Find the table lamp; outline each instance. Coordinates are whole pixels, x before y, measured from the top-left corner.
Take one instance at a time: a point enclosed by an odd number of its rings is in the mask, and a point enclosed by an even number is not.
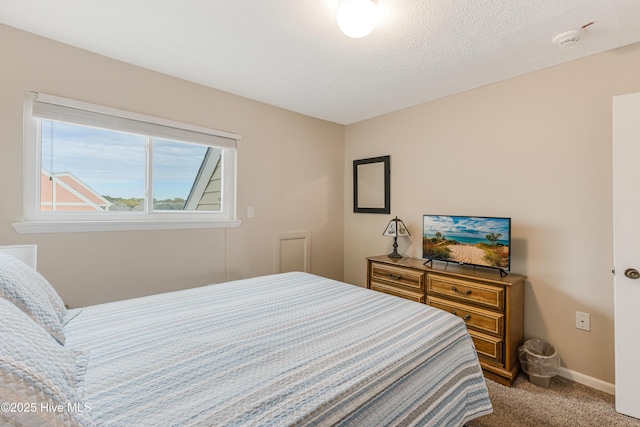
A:
[[[398,253],[397,250],[398,245],[397,242],[397,237],[403,237],[410,236],[409,232],[402,220],[396,217],[390,221],[385,230],[383,234],[385,236],[389,236],[394,237],[393,252],[388,255],[389,258],[402,258],[403,256]]]

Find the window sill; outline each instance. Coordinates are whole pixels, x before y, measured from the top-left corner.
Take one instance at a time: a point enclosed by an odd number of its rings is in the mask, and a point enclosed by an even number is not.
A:
[[[242,221],[238,220],[217,221],[213,220],[153,220],[151,221],[38,221],[18,222],[12,224],[13,228],[20,234],[58,233],[79,232],[129,231],[148,230],[185,229],[233,228],[239,227]]]

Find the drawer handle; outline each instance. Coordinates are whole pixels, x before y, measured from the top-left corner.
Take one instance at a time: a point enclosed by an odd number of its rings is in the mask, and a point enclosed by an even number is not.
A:
[[[471,315],[469,314],[468,314],[464,316],[464,320],[467,321],[471,319]],[[456,310],[452,310],[451,312],[453,315],[457,315],[457,314]]]
[[[402,279],[402,275],[393,275],[392,273],[388,273],[388,276],[393,279],[396,280],[400,280]]]
[[[459,293],[456,286],[452,286],[452,291],[455,293]],[[465,295],[467,296],[471,295],[472,291],[470,290],[466,290]]]

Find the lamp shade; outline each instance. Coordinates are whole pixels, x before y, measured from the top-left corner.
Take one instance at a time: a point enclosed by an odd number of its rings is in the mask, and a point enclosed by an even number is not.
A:
[[[397,237],[401,237],[410,236],[409,232],[402,220],[396,217],[390,221],[385,230],[383,234],[384,236]]]
[[[379,12],[376,3],[372,0],[342,0],[338,6],[337,19],[338,26],[343,33],[349,37],[354,38],[360,38],[365,36],[371,32],[377,24],[379,17]]]

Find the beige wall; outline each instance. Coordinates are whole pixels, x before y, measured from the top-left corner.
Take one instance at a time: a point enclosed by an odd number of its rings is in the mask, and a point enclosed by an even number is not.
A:
[[[610,383],[614,381],[613,343],[612,242],[611,97],[640,90],[640,44],[627,47],[407,109],[346,127],[317,120],[109,59],[0,25],[0,50],[3,54],[0,84],[0,244],[38,243],[39,268],[73,307],[166,291],[273,272],[273,233],[311,230],[311,272],[365,286],[365,256],[390,253],[392,240],[381,235],[391,215],[352,214],[352,160],[390,154],[392,170],[392,214],[404,219],[413,236],[399,241],[401,252],[419,258],[422,213],[512,216],[513,222],[513,271],[527,275],[525,335],[543,338],[557,347],[566,368]],[[238,172],[240,228],[224,230],[190,230],[18,235],[10,224],[22,219],[22,107],[24,90],[33,90],[204,126],[240,133]],[[574,329],[575,310],[592,313],[592,332]],[[246,219],[247,206],[255,206],[256,218]]]
[[[304,116],[126,64],[0,25],[0,51],[2,55],[0,86],[0,244],[36,243],[39,247],[38,264],[41,271],[73,307],[224,281],[227,265],[229,280],[273,272],[274,232],[311,231],[311,272],[338,279],[343,279],[343,203],[344,127]],[[242,134],[238,150],[238,217],[243,221],[240,227],[227,230],[182,230],[18,235],[10,224],[22,220],[22,125],[23,93],[27,89]],[[246,219],[247,206],[255,206],[255,219]]]
[[[392,240],[381,235],[393,214],[399,216],[410,229],[412,237],[399,239],[399,251],[413,257],[421,257],[421,218],[425,213],[513,217],[512,271],[527,275],[525,325],[525,337],[539,337],[555,345],[566,368],[608,383],[614,383],[612,264],[612,96],[640,91],[640,43],[365,121],[347,127],[345,164],[345,281],[365,286],[365,256],[390,253]],[[354,214],[352,208],[352,160],[391,154],[391,215]],[[575,310],[591,313],[591,333],[575,329]]]

